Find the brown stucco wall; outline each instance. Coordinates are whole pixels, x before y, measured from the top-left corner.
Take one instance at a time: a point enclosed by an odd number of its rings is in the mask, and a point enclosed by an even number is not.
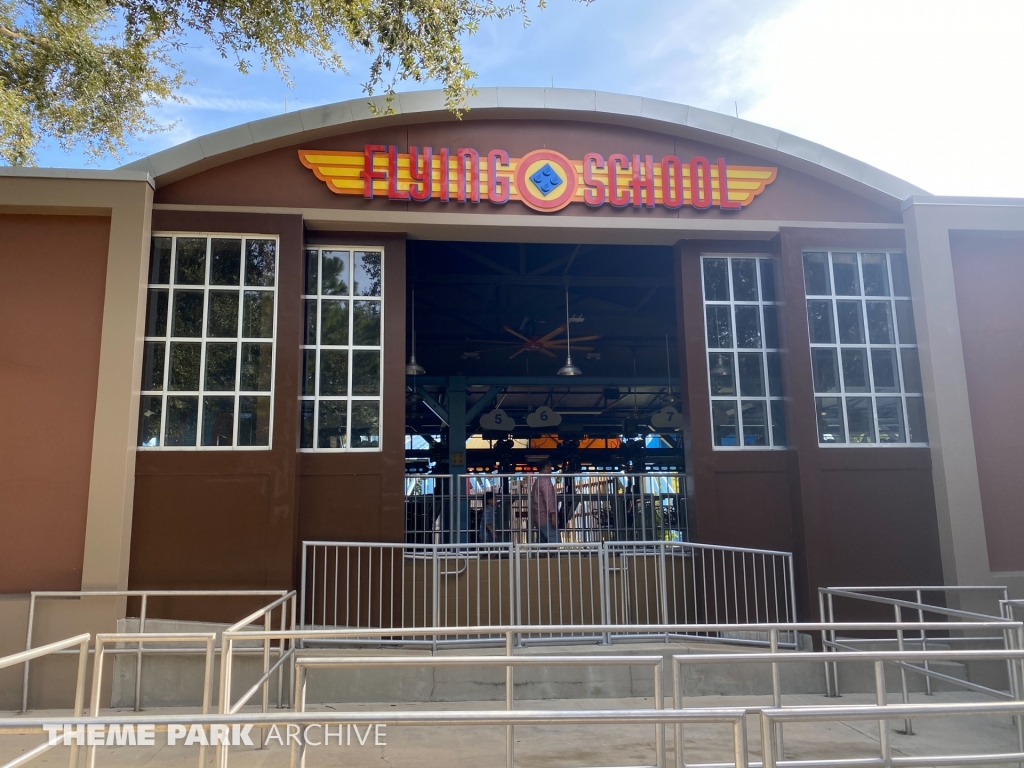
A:
[[[81,587],[105,286],[110,218],[97,216],[0,215],[0,329],[0,504],[5,531],[0,540],[0,592],[11,593],[42,589],[76,590]]]
[[[942,576],[929,450],[918,448],[823,448],[818,445],[802,272],[802,249],[810,247],[903,247],[902,232],[786,229],[773,242],[757,243],[701,241],[682,242],[677,246],[681,328],[691,427],[687,467],[693,478],[693,509],[698,541],[730,545],[794,551],[800,615],[806,621],[817,617],[817,588],[824,586],[880,584],[941,584]],[[712,448],[703,303],[701,294],[700,255],[712,253],[734,254],[749,252],[775,257],[777,284],[785,306],[780,316],[780,335],[785,349],[782,358],[789,448],[783,451],[716,451]]]
[[[288,589],[292,582],[296,524],[295,509],[296,488],[300,314],[303,230],[300,216],[166,212],[155,211],[152,231],[240,232],[280,236],[278,275],[278,313],[274,415],[271,450],[196,451],[182,450],[137,451],[129,586],[133,589]],[[192,601],[178,610],[164,610],[162,616],[200,619],[217,616],[215,604]]]
[[[362,453],[301,453],[299,459],[299,487],[298,510],[299,542],[316,540],[401,542],[404,536],[404,523],[405,341],[406,254],[404,238],[376,238],[361,234],[309,232],[305,241],[311,245],[336,245],[355,244],[384,247],[384,358],[381,451]],[[298,398],[297,390],[290,396]]]
[[[154,201],[159,204],[274,206],[375,211],[511,215],[532,213],[524,204],[513,202],[503,205],[431,201],[423,203],[402,203],[379,197],[369,201],[357,196],[334,194],[298,161],[297,148],[362,151],[365,144],[395,144],[404,152],[409,145],[457,148],[474,147],[482,153],[500,147],[515,157],[538,148],[556,149],[571,159],[581,159],[586,152],[653,154],[656,161],[670,153],[686,159],[699,154],[713,159],[723,155],[731,165],[776,165],[754,156],[695,141],[618,126],[576,122],[523,120],[511,121],[476,120],[457,123],[429,123],[415,126],[382,128],[371,131],[315,140],[229,163],[160,188]],[[678,210],[604,206],[593,209],[581,204],[573,204],[556,213],[535,215],[568,218],[616,217],[621,219],[692,218],[713,223],[740,217],[768,220],[900,223],[900,213],[791,169],[779,167],[777,179],[742,212],[723,211],[717,208],[699,211],[688,205]]]
[[[790,442],[797,450],[796,477],[806,566],[809,607],[816,614],[818,586],[942,584],[942,573],[934,495],[931,478],[931,455],[927,448],[825,448],[818,446],[801,254],[807,248],[906,248],[902,231],[875,232],[784,228],[779,236],[787,305],[781,319],[790,348],[783,365],[789,369],[785,382],[792,400],[786,402]]]
[[[1024,571],[1024,515],[1021,510],[1024,502],[1024,410],[1019,403],[1020,383],[1024,378],[1024,310],[1019,297],[1020,286],[1024,284],[1024,232],[950,232],[950,243],[971,416],[981,494],[983,517],[991,571]]]
[[[139,450],[137,456],[130,587],[134,589],[283,589],[295,583],[302,539],[400,541],[403,534],[405,271],[404,239],[333,233],[305,233],[300,216],[155,211],[153,231],[241,232],[280,235],[277,340],[272,448],[268,450],[203,451]],[[385,294],[382,452],[360,454],[304,454],[297,451],[304,244],[382,245],[385,251]],[[225,607],[216,601],[164,602],[159,608],[159,616],[199,619],[221,617]]]

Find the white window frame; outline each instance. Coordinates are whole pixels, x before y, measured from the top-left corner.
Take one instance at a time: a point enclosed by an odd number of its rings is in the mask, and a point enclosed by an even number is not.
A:
[[[300,401],[298,442],[300,452],[325,453],[378,453],[382,451],[385,415],[383,406],[385,317],[384,296],[386,281],[386,249],[381,245],[333,244],[329,245],[306,245],[302,252],[303,266],[301,302],[302,308],[302,343],[300,347],[300,373],[299,396]],[[380,352],[379,369],[380,393],[375,396],[353,396],[354,357],[349,358],[347,395],[320,396],[320,361],[322,349],[348,349],[350,353],[363,350]],[[323,269],[322,255],[323,251],[347,251],[349,255],[349,292],[347,296],[327,296],[327,300],[345,300],[349,303],[348,320],[350,345],[320,345],[322,289]],[[320,405],[321,401],[346,401],[346,447],[318,447]],[[354,293],[354,256],[356,252],[379,252],[381,259],[381,288],[379,297],[359,296]],[[378,402],[378,446],[363,448],[352,447],[353,402]],[[380,305],[380,346],[354,345],[354,301],[377,301]],[[314,378],[315,395],[303,395],[305,355],[308,350],[316,350],[316,370]],[[306,402],[313,402],[313,447],[302,447],[302,405]],[[315,344],[305,344],[306,301],[316,300],[317,336]],[[318,253],[317,295],[306,294],[307,253],[314,251]]]
[[[781,344],[781,316],[783,304],[780,297],[779,270],[770,253],[702,253],[700,262],[704,359],[707,377],[707,390],[709,398],[709,419],[712,431],[711,442],[714,451],[788,450],[789,445],[776,445],[771,403],[775,401],[783,403],[783,419],[787,410],[784,396],[771,394],[768,365],[768,352],[780,354],[780,365],[783,350],[779,347],[768,347],[765,331],[764,312],[765,307],[778,307],[777,332]],[[743,440],[742,401],[764,401],[768,441],[768,445],[744,445]],[[762,361],[762,373],[765,390],[765,396],[743,396],[740,392],[738,352],[760,352]],[[758,311],[762,346],[756,350],[739,347],[735,321],[735,306],[758,306]],[[735,402],[737,409],[736,427],[737,433],[737,445],[731,446],[716,445],[714,434],[714,404],[717,400]],[[756,260],[758,301],[736,300],[733,291],[733,263],[735,259]],[[712,395],[709,354],[731,354],[733,358],[733,371],[736,395]],[[731,348],[712,348],[708,347],[707,324],[707,308],[716,306],[729,308],[732,343]],[[730,300],[710,300],[706,298],[704,265],[706,260],[725,259],[728,264],[727,278]],[[775,288],[775,301],[765,301],[762,288],[761,264],[764,260],[772,263]]]
[[[910,427],[907,408],[907,399],[919,399],[923,402],[923,393],[907,393],[904,382],[903,349],[919,349],[918,343],[905,343],[901,341],[896,306],[898,302],[908,302],[913,309],[913,296],[896,296],[893,278],[891,255],[907,256],[904,249],[817,248],[807,247],[801,251],[800,268],[805,297],[805,316],[808,301],[830,301],[835,343],[810,342],[811,327],[808,317],[808,339],[811,352],[811,387],[814,399],[815,429],[818,433],[818,398],[834,398],[841,401],[841,410],[845,442],[818,442],[819,447],[838,448],[906,448],[928,447],[929,442],[911,442]],[[901,400],[903,427],[907,440],[903,442],[880,442],[877,402],[879,398]],[[850,442],[847,403],[848,398],[867,398],[871,400],[874,442]],[[813,349],[835,349],[838,370],[839,392],[821,394],[815,390]],[[855,301],[860,302],[864,344],[844,344],[840,340],[836,301]],[[869,385],[869,392],[846,392],[842,353],[843,349],[866,349],[867,374]],[[875,392],[872,355],[873,349],[894,349],[896,354],[896,375],[899,387],[899,392]],[[836,294],[832,254],[856,254],[860,294],[851,296]],[[890,304],[894,344],[871,343],[866,306],[868,301],[886,302]],[[885,254],[889,296],[867,296],[864,291],[863,255]],[[826,253],[831,295],[807,294],[804,260],[806,254]]]
[[[162,404],[160,426],[160,446],[136,445],[137,450],[152,451],[268,451],[273,449],[274,428],[278,310],[278,290],[281,258],[280,239],[276,234],[221,232],[157,231],[151,233],[150,244],[157,237],[170,237],[172,241],[168,283],[148,283],[150,264],[147,262],[147,312],[149,292],[154,289],[168,291],[165,336],[144,336],[144,342],[164,342],[163,391],[140,390],[140,408],[143,397],[160,396]],[[196,446],[165,446],[168,397],[198,397]],[[239,412],[239,397],[270,397],[268,445],[238,446]],[[206,397],[234,397],[232,446],[202,446],[204,401]],[[170,345],[175,342],[200,343],[199,391],[169,391],[170,361]],[[271,382],[269,391],[243,391],[239,390],[242,359],[241,348],[243,343],[265,343],[271,343]],[[236,344],[235,390],[205,391],[207,343],[232,343]],[[238,334],[234,339],[208,336],[209,295],[211,291],[237,291],[239,299]],[[272,335],[270,339],[242,336],[244,304],[244,295],[247,290],[270,292],[274,296]],[[212,260],[212,239],[236,239],[241,240],[240,281],[238,286],[213,286],[209,283]],[[177,285],[174,281],[177,253],[177,238],[197,239],[206,238],[205,276],[203,285]],[[245,286],[245,240],[272,240],[275,244],[275,266],[273,286]],[[173,322],[174,294],[177,290],[203,292],[202,334],[197,337],[175,337],[171,335]]]

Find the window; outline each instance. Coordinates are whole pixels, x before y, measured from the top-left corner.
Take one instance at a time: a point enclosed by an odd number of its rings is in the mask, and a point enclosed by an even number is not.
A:
[[[160,234],[152,236],[145,332],[138,445],[145,448],[270,448],[271,441],[276,305],[277,238],[237,235]]]
[[[300,448],[312,450],[380,450],[381,393],[382,389],[382,323],[383,253],[379,250],[350,247],[322,247],[305,251],[303,367],[300,439]]]
[[[787,443],[783,402],[778,314],[774,266],[770,257],[746,256],[702,256],[702,273],[713,443],[719,449],[784,447]]]
[[[818,251],[802,254],[819,445],[853,444],[858,445],[927,444],[922,383],[906,256],[901,252]]]

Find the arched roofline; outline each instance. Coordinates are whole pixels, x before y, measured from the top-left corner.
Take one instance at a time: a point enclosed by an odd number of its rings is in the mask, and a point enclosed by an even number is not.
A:
[[[927,193],[908,182],[834,150],[769,127],[692,106],[636,96],[588,90],[548,88],[483,87],[470,99],[463,120],[499,119],[570,120],[617,125],[688,138],[756,155],[784,167],[795,169],[897,210],[905,199]],[[370,111],[370,99],[361,98],[319,106],[249,122],[187,141],[123,166],[124,170],[142,171],[153,175],[157,188],[208,169],[263,152],[328,136],[364,131],[374,126],[385,127],[456,120],[445,107],[443,90],[426,90],[398,94],[392,104],[395,114],[376,116]],[[383,98],[372,100],[383,109]]]

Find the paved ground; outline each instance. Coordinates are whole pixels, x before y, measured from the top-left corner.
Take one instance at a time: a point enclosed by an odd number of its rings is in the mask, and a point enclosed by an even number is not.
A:
[[[307,766],[351,766],[358,768],[498,768],[504,765],[504,728],[434,727],[387,727],[385,747],[372,746],[372,734],[364,746],[309,748]],[[523,726],[516,728],[516,764],[522,768],[652,765],[655,761],[653,726]],[[909,756],[1017,751],[1016,729],[1008,718],[953,718],[915,721],[913,737],[902,734],[903,721],[889,723],[893,754]],[[877,757],[878,733],[876,722],[824,724],[793,724],[784,731],[787,759]],[[197,747],[168,747],[161,733],[154,748],[100,747],[96,766],[146,766],[150,768],[197,765]],[[684,741],[686,763],[731,761],[731,737],[727,726],[689,726]],[[517,701],[517,709],[651,708],[651,698]],[[232,748],[230,764],[247,768],[288,766],[290,752],[274,743],[269,749]],[[463,702],[444,704],[359,704],[316,707],[325,710],[343,711],[496,709],[494,702]],[[685,706],[746,706],[770,704],[770,697],[706,696],[684,700]],[[40,743],[41,736],[0,736],[0,766]],[[832,700],[816,695],[784,696],[784,705],[835,703],[843,705],[873,703],[873,696],[855,694]],[[68,765],[68,749],[60,746],[31,762],[31,766]],[[939,693],[932,697],[914,696],[913,703],[983,700],[968,693]],[[759,722],[752,717],[747,719],[751,760],[760,760]],[[669,765],[674,765],[672,737],[669,727],[668,750]],[[184,710],[154,709],[150,713],[180,713]]]

